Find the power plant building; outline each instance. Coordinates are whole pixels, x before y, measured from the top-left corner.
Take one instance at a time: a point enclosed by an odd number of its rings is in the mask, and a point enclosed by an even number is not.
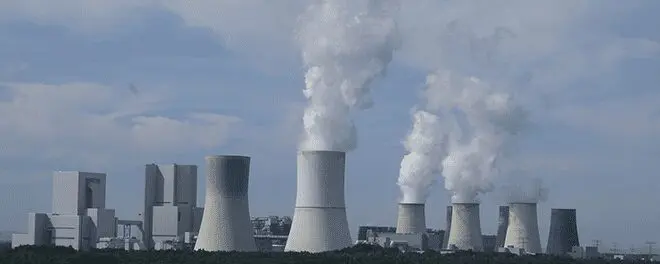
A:
[[[345,153],[337,151],[302,151],[298,153],[297,164],[297,192],[295,209],[290,234],[284,251],[309,252],[313,253],[343,249],[352,245],[345,207],[344,183],[345,177]]]
[[[106,174],[74,171],[56,171],[53,175],[52,213],[30,213],[28,219],[28,229],[26,234],[12,234],[12,247],[17,247],[23,245],[50,245],[71,247],[77,250],[88,250],[95,247],[101,238],[116,237],[116,225],[117,221],[114,210],[105,208],[106,192]]]
[[[206,156],[207,169],[205,207],[198,235],[194,249],[208,251],[257,251],[253,232],[253,228],[250,216],[248,194],[250,158],[245,156]]]
[[[372,232],[373,233],[396,233],[396,227],[384,226],[359,226],[358,229],[358,234],[357,241],[359,242],[366,241],[367,239],[368,233]]]
[[[202,218],[203,208],[197,207],[197,165],[187,165],[169,164],[165,165],[149,164],[145,166],[145,187],[143,219],[144,236],[143,241],[145,247],[153,249],[176,249],[183,243],[191,240],[186,238],[198,232]]]
[[[551,220],[547,245],[546,254],[555,255],[565,255],[572,251],[574,247],[578,247],[580,246],[577,226],[576,211],[575,209],[553,209],[551,211]]]

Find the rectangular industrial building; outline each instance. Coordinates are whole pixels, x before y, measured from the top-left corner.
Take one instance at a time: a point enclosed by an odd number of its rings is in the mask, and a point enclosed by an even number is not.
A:
[[[145,232],[143,241],[146,247],[160,249],[166,244],[184,240],[185,232],[198,232],[204,208],[197,207],[197,165],[191,165],[167,164],[165,165],[147,164],[145,168],[145,189],[143,219],[144,231]]]
[[[106,175],[102,173],[96,173],[72,171],[58,171],[53,173],[53,186],[52,213],[29,213],[27,233],[23,234],[13,234],[12,239],[12,247],[17,247],[23,245],[51,245],[71,247],[77,250],[87,250],[95,247],[101,237],[116,237],[116,225],[115,210],[105,209],[106,193]]]

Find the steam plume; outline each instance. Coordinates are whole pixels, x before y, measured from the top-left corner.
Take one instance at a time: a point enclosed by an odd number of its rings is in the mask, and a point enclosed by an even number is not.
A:
[[[521,175],[509,176],[509,182],[502,187],[502,193],[507,203],[537,203],[546,201],[548,197],[548,189],[545,187],[541,178],[530,177]]]
[[[454,85],[450,82],[441,82],[440,88],[448,90],[450,94],[457,95],[449,104],[447,110],[451,113],[448,117],[453,118],[455,127],[449,136],[448,155],[442,162],[443,172],[445,179],[445,187],[453,192],[452,202],[477,202],[478,194],[492,190],[492,180],[497,172],[497,159],[501,158],[503,149],[520,129],[525,119],[525,112],[514,101],[511,95],[495,91],[492,87],[476,78],[467,78],[459,77],[458,85]]]
[[[300,148],[307,150],[325,150],[348,151],[357,148],[357,137],[356,128],[351,117],[351,111],[369,108],[372,104],[370,93],[372,81],[378,77],[384,75],[387,66],[392,59],[394,50],[400,45],[394,15],[398,8],[398,1],[383,0],[320,0],[310,6],[300,19],[298,34],[298,40],[301,46],[303,61],[306,68],[304,94],[309,101],[303,116],[304,133]],[[365,10],[356,14],[350,10],[361,3],[366,4]]]
[[[406,140],[404,145],[409,154],[405,155],[401,162],[400,175],[398,181],[403,196],[401,202],[404,203],[424,203],[432,185],[435,183],[435,178],[440,172],[439,162],[443,159],[446,154],[445,139],[445,134],[439,119],[435,114],[422,110],[417,110],[413,116],[413,127]]]

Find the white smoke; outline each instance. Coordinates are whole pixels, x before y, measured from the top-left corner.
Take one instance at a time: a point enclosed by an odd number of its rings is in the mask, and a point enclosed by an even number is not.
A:
[[[424,203],[430,189],[438,175],[442,174],[445,179],[445,187],[453,193],[452,202],[477,202],[477,195],[493,189],[493,178],[498,172],[496,165],[509,141],[521,128],[526,116],[522,108],[515,104],[512,96],[506,93],[496,91],[491,85],[473,77],[466,77],[446,70],[438,70],[428,76],[424,93],[426,101],[425,110],[415,112],[413,128],[404,143],[409,153],[402,160],[398,183],[403,195],[402,203]]]
[[[320,0],[311,5],[301,17],[299,22],[298,39],[301,45],[303,62],[306,68],[304,94],[309,101],[303,116],[304,133],[300,148],[306,150],[326,150],[349,151],[357,148],[357,132],[351,116],[352,111],[372,107],[370,94],[372,81],[385,73],[387,66],[392,59],[393,53],[399,46],[395,13],[398,8],[398,1],[360,0]],[[364,7],[362,12],[351,12],[362,3]]]
[[[473,202],[478,202],[477,198],[478,194],[490,191],[493,187],[493,178],[498,174],[497,161],[503,156],[503,151],[510,141],[522,127],[526,116],[522,108],[515,103],[512,96],[506,93],[496,91],[491,85],[473,77],[467,77],[444,71],[440,71],[431,76],[428,92],[435,94],[437,99],[434,106],[439,108],[444,114],[449,133],[447,147],[447,156],[442,160],[441,167],[446,189],[453,193],[452,202],[464,203]]]
[[[404,146],[409,153],[402,158],[399,178],[397,183],[400,187],[403,196],[401,202],[404,203],[424,203],[437,176],[440,172],[439,161],[443,159],[446,154],[446,137],[439,119],[435,114],[422,110],[417,110],[413,116],[414,121],[412,129],[404,142]]]

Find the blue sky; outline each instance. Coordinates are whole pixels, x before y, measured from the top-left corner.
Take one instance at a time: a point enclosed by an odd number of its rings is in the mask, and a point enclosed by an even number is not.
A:
[[[303,70],[291,33],[304,0],[197,1],[185,3],[165,0],[105,1],[61,0],[57,7],[44,0],[11,0],[0,3],[0,198],[0,229],[23,231],[28,211],[50,211],[51,170],[88,170],[108,173],[108,207],[115,208],[121,218],[136,219],[142,203],[144,163],[199,164],[202,171],[204,154],[245,154],[253,156],[250,193],[252,215],[291,215],[295,197],[295,152],[303,105]],[[411,126],[410,109],[420,101],[418,96],[427,73],[437,67],[457,67],[466,58],[460,50],[451,56],[439,44],[447,24],[456,20],[467,28],[465,38],[491,35],[496,28],[505,28],[515,34],[497,50],[496,68],[504,72],[501,78],[513,83],[512,89],[531,113],[532,126],[519,141],[519,150],[513,161],[532,176],[542,178],[549,190],[549,198],[538,207],[542,240],[546,240],[550,208],[577,208],[580,234],[583,244],[599,238],[606,247],[615,241],[621,247],[660,239],[660,207],[652,205],[658,199],[660,144],[660,17],[660,3],[653,1],[504,1],[495,4],[482,1],[441,1],[421,0],[404,3],[400,18],[403,42],[386,76],[374,85],[375,107],[356,115],[360,141],[358,149],[349,154],[346,193],[350,227],[366,224],[394,225],[399,191],[396,183],[401,157],[405,154],[401,142]],[[450,200],[440,178],[427,202],[427,224],[432,227],[444,227],[444,207]],[[485,232],[496,232],[497,206],[503,202],[497,189],[482,197],[482,225]],[[200,206],[203,202],[202,173],[200,173]],[[138,90],[137,94],[130,93],[131,82]]]

